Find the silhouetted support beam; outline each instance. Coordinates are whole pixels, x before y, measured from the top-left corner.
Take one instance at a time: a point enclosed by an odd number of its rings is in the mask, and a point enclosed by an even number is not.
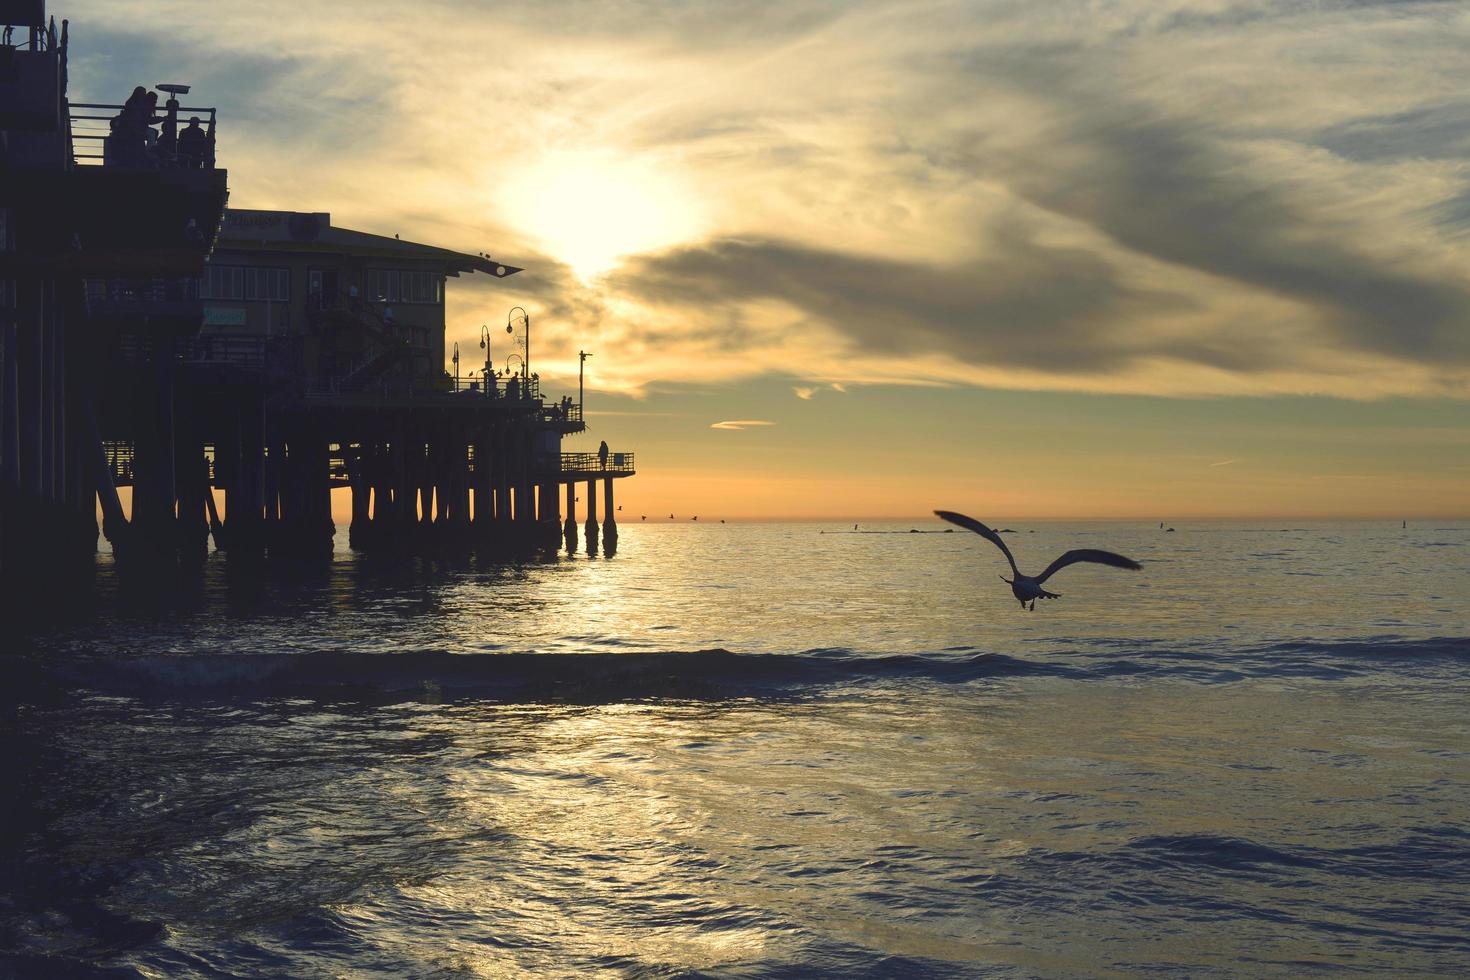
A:
[[[40,450],[42,421],[40,380],[42,375],[39,296],[40,284],[20,280],[14,284],[16,292],[16,311],[19,321],[15,347],[18,366],[17,402],[18,488],[38,499],[41,494]]]
[[[560,535],[557,493],[557,484],[550,482],[541,482],[537,487],[539,528],[537,545],[545,544],[554,548]]]
[[[393,499],[397,458],[393,445],[380,445],[373,447],[372,466],[372,544],[379,544],[390,536],[397,519],[395,512],[396,503]]]
[[[489,537],[493,525],[494,513],[492,474],[492,452],[489,432],[482,431],[474,445],[473,498],[473,523],[477,538],[484,540]]]
[[[349,545],[355,548],[363,545],[370,534],[370,503],[372,491],[367,472],[370,465],[364,458],[369,450],[367,446],[343,447],[351,498],[351,518],[349,526]]]
[[[617,525],[615,520],[614,491],[614,481],[612,477],[608,477],[603,480],[604,488],[604,505],[605,517],[603,527],[603,538],[605,550],[610,554],[616,550],[618,537]]]
[[[6,485],[18,488],[20,484],[20,416],[18,327],[14,310],[0,308],[0,330],[3,334],[4,361],[0,369],[0,474]]]
[[[327,441],[320,432],[312,429],[302,435],[303,453],[301,472],[304,507],[302,518],[303,539],[311,553],[331,554],[335,529],[331,513],[330,455]]]
[[[60,453],[61,428],[58,416],[61,377],[59,369],[60,351],[59,337],[62,326],[54,282],[48,282],[42,288],[42,325],[41,346],[42,376],[41,380],[42,398],[41,487],[43,499],[49,502],[59,500],[58,466]]]
[[[152,558],[161,558],[174,553],[178,543],[176,514],[177,498],[175,443],[173,370],[166,350],[156,350],[147,369],[152,377],[142,386],[136,411],[138,421],[134,450],[132,523],[134,544],[141,553]]]
[[[176,393],[179,410],[176,414],[174,429],[175,440],[171,455],[175,466],[174,476],[176,517],[174,546],[181,556],[194,560],[203,560],[208,554],[208,526],[206,502],[208,465],[203,453],[203,444],[196,430],[196,414],[189,405],[187,393]]]
[[[419,500],[419,523],[423,528],[433,524],[434,517],[434,469],[433,446],[420,436],[415,442],[414,458],[415,479]]]
[[[528,433],[523,430],[517,432],[513,445],[516,453],[516,517],[518,525],[519,540],[523,543],[534,541],[537,521],[536,506],[536,490],[531,465],[531,448]]]
[[[469,533],[472,527],[471,497],[472,489],[472,475],[469,468],[470,445],[461,431],[454,439],[450,485],[451,493],[451,520],[455,533],[462,543],[469,543]]]
[[[596,480],[591,479],[586,482],[587,508],[588,517],[584,528],[587,544],[587,551],[589,555],[596,554],[598,547],[598,536]]]
[[[225,497],[225,539],[230,551],[259,552],[264,548],[263,517],[265,490],[265,449],[263,407],[251,400],[237,409],[234,421],[234,437],[230,452],[233,472],[227,475]]]
[[[497,538],[503,542],[509,538],[512,528],[513,513],[510,488],[512,480],[511,465],[510,433],[504,422],[497,424],[495,431],[495,443],[493,460],[495,469],[495,514],[497,529]]]
[[[285,442],[273,433],[270,437],[265,467],[265,508],[264,519],[267,526],[268,543],[273,544],[279,538],[281,520],[290,514],[289,487],[289,459]]]
[[[0,574],[6,574],[11,564],[10,556],[17,546],[20,517],[15,511],[18,504],[20,483],[19,464],[19,416],[17,323],[15,311],[0,301]]]
[[[62,419],[63,472],[64,482],[62,493],[68,518],[76,528],[76,557],[96,555],[99,534],[96,516],[96,480],[92,464],[92,452],[95,447],[87,420],[96,385],[78,351],[80,336],[76,329],[68,329],[63,352],[63,363],[65,367]]]
[[[17,322],[15,311],[0,305],[0,476],[8,482],[16,479],[18,471],[18,444],[19,434]]]
[[[129,536],[131,528],[122,507],[105,451],[100,439],[94,410],[87,416],[87,437],[93,446],[92,457],[96,476],[97,496],[103,515],[103,532],[113,549],[115,555],[125,554],[130,545]]]
[[[392,448],[392,460],[394,480],[394,528],[391,538],[394,542],[409,540],[410,531],[417,522],[416,504],[417,500],[417,489],[412,471],[413,457],[416,448],[421,453],[421,447],[415,447],[409,444],[405,425],[401,420],[397,427]]]
[[[209,531],[214,541],[216,549],[222,549],[223,533],[223,524],[220,518],[208,470],[208,460],[204,459],[201,464],[204,468],[204,496],[208,519]],[[218,466],[218,455],[215,462]]]
[[[569,481],[566,485],[566,514],[563,532],[567,553],[575,553],[577,546],[577,538],[575,481]]]

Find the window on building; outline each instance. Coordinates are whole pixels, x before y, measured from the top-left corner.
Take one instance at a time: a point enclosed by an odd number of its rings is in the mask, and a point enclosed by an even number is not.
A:
[[[266,300],[280,302],[290,301],[289,283],[289,270],[284,268],[261,268],[247,267],[244,271],[244,299],[249,300]]]
[[[290,298],[290,274],[287,268],[229,266],[224,265],[209,265],[200,284],[200,298],[220,300],[253,300],[287,302]]]
[[[377,269],[367,271],[367,293],[368,299],[404,303],[435,304],[441,302],[442,276],[434,272]]]
[[[207,265],[201,284],[200,294],[203,299],[232,300],[243,299],[243,268],[236,266],[225,266]]]

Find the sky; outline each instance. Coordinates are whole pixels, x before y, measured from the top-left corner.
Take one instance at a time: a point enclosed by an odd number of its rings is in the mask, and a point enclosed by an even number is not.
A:
[[[1464,85],[1470,4],[1429,0],[978,0],[974,2],[477,2],[78,0],[50,8],[71,20],[71,98],[120,102],[134,85],[178,80],[195,86],[186,102],[220,108],[218,154],[236,207],[331,212],[336,224],[492,256],[527,270],[509,280],[450,280],[449,335],[478,364],[481,323],[500,329],[516,304],[532,312],[532,363],[548,392],[575,391],[578,349],[588,350],[588,430],[564,448],[636,451],[639,475],[617,487],[627,514],[713,518],[912,518],[942,507],[994,518],[1208,519],[1277,516],[1387,519],[1470,516],[1470,97]]]

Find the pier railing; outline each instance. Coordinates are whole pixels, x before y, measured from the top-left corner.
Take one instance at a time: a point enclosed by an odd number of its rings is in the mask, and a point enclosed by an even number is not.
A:
[[[612,475],[632,475],[635,470],[634,453],[611,452],[607,455],[605,463],[599,453],[560,453],[560,474]]]
[[[152,316],[203,317],[203,307],[199,292],[199,280],[192,278],[115,279],[89,279],[85,281],[85,294],[89,312],[95,315],[122,314],[146,314]]]
[[[69,103],[74,160],[79,164],[114,166],[136,169],[213,169],[215,165],[215,131],[217,110],[212,107],[178,107],[173,121],[174,137],[168,138],[169,118],[165,113],[154,114],[144,132],[127,133],[113,122],[123,116],[125,107],[119,104]],[[178,139],[178,120],[189,116],[208,117],[204,136],[194,148]],[[163,134],[154,133],[150,139],[148,134],[156,124],[163,124]]]
[[[128,333],[118,337],[117,354],[122,362],[130,364],[144,363],[162,355],[182,366],[193,368],[216,367],[232,367],[286,377],[296,373],[300,362],[300,338],[229,334],[205,334],[194,337],[159,339],[144,334]]]

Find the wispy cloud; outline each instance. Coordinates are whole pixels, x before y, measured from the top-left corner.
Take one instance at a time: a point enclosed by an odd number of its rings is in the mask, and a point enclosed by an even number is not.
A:
[[[728,420],[716,422],[710,425],[710,429],[722,430],[741,431],[751,428],[772,426],[777,423],[765,420]]]
[[[801,385],[793,387],[793,391],[798,398],[804,400],[811,400],[818,394],[824,392],[845,393],[848,389],[843,383],[836,382],[824,385]]]
[[[1228,466],[1240,462],[1240,459],[1229,459],[1210,463],[1207,465],[1212,468]]]

